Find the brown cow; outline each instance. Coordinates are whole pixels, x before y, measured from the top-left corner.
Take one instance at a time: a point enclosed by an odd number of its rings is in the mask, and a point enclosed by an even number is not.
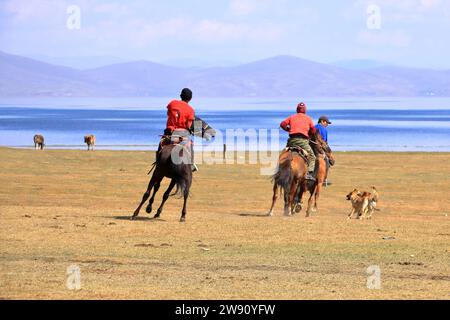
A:
[[[88,151],[90,150],[94,150],[95,140],[95,136],[93,135],[86,135],[84,138],[84,142],[86,143],[88,147]]]
[[[33,139],[34,140],[35,148],[35,149],[39,149],[43,150],[44,146],[44,137],[42,135],[38,134],[36,134]]]

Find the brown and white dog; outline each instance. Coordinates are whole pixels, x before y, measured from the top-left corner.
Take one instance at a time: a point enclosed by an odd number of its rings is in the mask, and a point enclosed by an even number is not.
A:
[[[372,193],[365,191],[361,192],[355,189],[346,196],[347,200],[351,201],[352,205],[352,209],[348,216],[348,220],[356,213],[356,219],[362,218],[371,219],[374,211],[377,210],[376,207],[379,197],[378,193],[375,187],[372,187]]]
[[[378,209],[376,208],[378,200],[379,200],[379,195],[375,187],[373,185],[372,188],[372,192],[367,194],[369,200],[368,205],[365,212],[362,212],[366,215],[364,216],[368,219],[371,219],[372,217],[373,212]]]
[[[368,206],[368,202],[367,197],[363,197],[361,192],[355,188],[354,190],[347,194],[346,199],[351,202],[352,206],[352,208],[347,218],[351,219],[354,214],[356,213],[356,218],[358,219],[367,207]]]

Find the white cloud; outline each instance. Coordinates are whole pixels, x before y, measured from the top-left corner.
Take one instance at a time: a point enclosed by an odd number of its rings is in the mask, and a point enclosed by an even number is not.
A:
[[[229,10],[232,15],[239,16],[246,16],[258,13],[273,13],[278,11],[286,5],[286,0],[231,0],[229,4]]]
[[[137,9],[143,6],[138,0],[129,3],[115,2],[105,2],[94,0],[45,0],[7,0],[0,5],[0,10],[7,14],[8,20],[3,22],[11,32],[19,32],[23,38],[34,39],[40,39],[43,47],[52,43],[60,43],[61,47],[70,47],[77,43],[84,44],[91,43],[92,47],[100,48],[104,51],[110,49],[119,49],[125,47],[141,49],[152,46],[161,41],[184,42],[187,38],[191,42],[202,44],[216,43],[231,44],[244,41],[255,43],[263,41],[267,43],[278,39],[282,32],[281,27],[270,23],[258,21],[227,21],[217,18],[196,19],[192,16],[188,15],[183,16],[177,15],[168,18],[147,14],[152,11],[147,1],[145,9],[148,10],[145,14]],[[80,6],[82,23],[79,30],[70,32],[66,27],[67,5],[75,3]],[[254,9],[262,7],[257,3],[269,4],[272,0],[242,0],[232,2],[236,13],[249,13]],[[9,44],[14,45],[14,37],[10,37]]]
[[[60,12],[65,14],[67,6],[61,1],[53,1],[31,0],[8,0],[3,3],[3,10],[12,17],[12,21],[16,23],[27,23],[35,21],[39,21],[54,20],[55,16]]]
[[[388,32],[381,30],[373,31],[375,30],[361,30],[357,35],[357,41],[361,44],[369,46],[378,47],[384,47],[386,51],[391,47],[407,47],[411,44],[412,38],[402,30],[397,30],[392,32]]]
[[[255,11],[256,7],[257,9],[258,2],[254,0],[232,0],[230,3],[230,11],[235,15],[247,15]]]
[[[142,19],[130,19],[124,20],[119,23],[107,20],[99,22],[95,25],[83,27],[81,31],[84,37],[95,41],[96,45],[100,45],[104,47],[114,48],[122,46],[126,46],[130,48],[144,48],[155,44],[159,42],[168,40],[174,42],[179,41],[184,42],[187,38],[191,43],[194,42],[201,44],[234,43],[245,41],[252,43],[276,41],[280,36],[282,32],[279,27],[268,24],[231,23],[210,19],[197,20],[179,17],[157,21],[149,21]]]
[[[448,23],[448,19],[446,12],[450,12],[450,0],[356,0],[348,7],[342,10],[342,16],[349,20],[360,21],[367,18],[367,14],[366,11],[369,5],[373,5],[374,4],[380,7],[383,26],[387,26],[391,27],[396,24],[407,25],[428,24],[431,22],[435,22]]]
[[[354,8],[364,8],[371,4],[375,4],[381,7],[382,10],[388,12],[397,12],[405,14],[405,15],[413,13],[439,13],[444,7],[448,7],[450,4],[450,0],[357,0],[354,4]]]
[[[272,25],[263,24],[257,25],[253,25],[242,23],[227,23],[214,20],[202,20],[192,25],[193,34],[197,40],[212,42],[235,41],[245,40],[256,41],[265,40],[270,41],[275,40],[280,36],[281,32],[279,27]]]
[[[111,3],[103,3],[93,4],[91,7],[87,8],[90,12],[93,12],[101,14],[108,15],[109,17],[114,16],[121,16],[133,14],[132,13],[131,9],[130,11],[130,6],[125,3],[115,3],[109,2]]]
[[[426,8],[433,8],[440,7],[442,4],[442,0],[421,0],[421,5]]]

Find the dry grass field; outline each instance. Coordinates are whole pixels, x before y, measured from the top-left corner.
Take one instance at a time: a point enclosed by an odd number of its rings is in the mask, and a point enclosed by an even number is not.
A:
[[[148,181],[147,173],[155,153],[137,151],[23,150],[0,148],[0,298],[5,299],[431,299],[450,299],[450,153],[337,153],[330,179],[334,184],[325,189],[319,203],[320,212],[309,218],[304,218],[304,212],[292,217],[282,217],[282,202],[278,202],[275,217],[264,217],[270,205],[272,187],[268,177],[260,175],[258,165],[201,165],[199,173],[195,173],[186,223],[179,223],[182,199],[170,198],[160,219],[154,220],[143,210],[138,221],[127,220],[140,200]],[[379,210],[372,220],[345,220],[351,206],[344,196],[355,187],[367,189],[374,184],[380,192]],[[81,290],[67,290],[67,266],[77,264],[81,271]],[[381,289],[367,289],[367,270],[372,264],[381,267]],[[166,183],[162,187],[155,206],[159,204]]]

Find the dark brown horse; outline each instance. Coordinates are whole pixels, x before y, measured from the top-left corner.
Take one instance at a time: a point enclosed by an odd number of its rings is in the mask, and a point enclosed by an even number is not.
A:
[[[34,143],[35,145],[35,149],[38,149],[43,150],[45,145],[44,140],[44,136],[39,134],[36,134],[33,138]]]
[[[272,179],[274,183],[272,203],[268,216],[272,216],[274,207],[278,196],[278,188],[280,188],[280,194],[284,193],[284,215],[289,216],[295,213],[296,203],[297,205],[296,198],[301,187],[306,188],[307,181],[305,178],[307,171],[307,166],[306,155],[301,155],[302,150],[295,150],[291,148],[286,148],[279,156],[278,168],[277,172],[273,175]],[[312,139],[315,139],[315,135]]]
[[[153,218],[158,218],[162,212],[165,203],[171,194],[172,190],[176,185],[176,191],[171,195],[182,194],[184,199],[180,222],[185,222],[187,200],[192,182],[192,170],[190,162],[191,156],[189,149],[181,144],[169,144],[162,147],[158,156],[158,160],[153,165],[152,169],[149,173],[154,169],[153,174],[151,178],[146,191],[143,196],[142,200],[131,218],[133,221],[138,215],[141,208],[150,196],[153,188],[153,193],[146,208],[146,213],[151,213],[155,196],[159,189],[162,179],[166,177],[171,179],[169,186],[165,192],[161,204]],[[204,121],[196,117],[191,130],[194,135],[202,137],[208,140],[216,135],[216,131]]]
[[[94,150],[95,140],[95,135],[91,134],[92,135],[85,135],[84,138],[84,143],[86,143],[88,148],[87,150]]]
[[[310,141],[310,144],[315,154],[316,158],[315,176],[316,180],[314,181],[308,181],[304,184],[300,185],[296,197],[296,202],[297,204],[295,210],[296,213],[300,212],[302,207],[302,199],[306,190],[309,191],[310,195],[306,212],[306,217],[309,217],[312,212],[317,212],[318,210],[317,204],[319,196],[325,181],[326,181],[328,172],[328,164],[326,163],[325,156],[327,157],[331,166],[334,165],[335,161],[329,146],[321,137],[320,133],[316,132]]]

